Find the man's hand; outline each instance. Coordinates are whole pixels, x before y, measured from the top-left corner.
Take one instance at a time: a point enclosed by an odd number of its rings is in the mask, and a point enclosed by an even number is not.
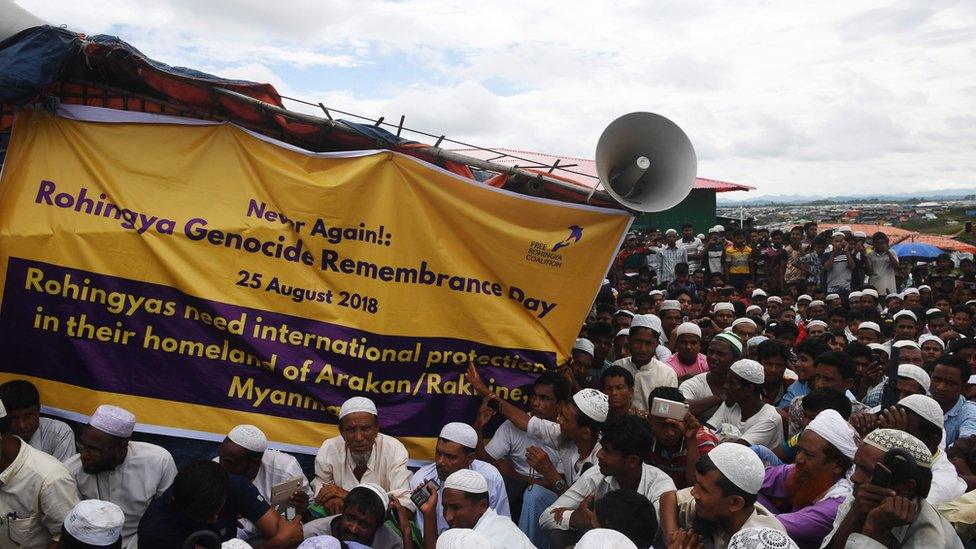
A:
[[[876,415],[870,413],[862,412],[860,413],[852,414],[849,420],[849,422],[852,426],[862,438],[871,432],[878,428],[878,419]]]
[[[488,397],[484,397],[475,419],[475,428],[480,432],[487,424],[495,414],[495,411],[488,406],[490,400]]]
[[[337,497],[333,497],[326,500],[322,505],[326,511],[329,516],[341,514],[343,510],[344,504],[344,500]]]
[[[868,388],[874,387],[883,378],[885,371],[885,365],[880,362],[876,361],[870,364],[864,371],[864,381],[868,384]]]
[[[470,362],[467,371],[466,380],[481,396],[488,396],[490,392],[486,384],[484,383],[473,362]]]
[[[913,501],[900,496],[892,496],[884,499],[880,506],[875,507],[867,515],[862,531],[866,535],[883,543],[894,528],[911,524],[917,515],[919,506]]]
[[[304,514],[309,505],[309,495],[303,490],[296,491],[290,496],[288,501],[289,505],[295,508],[296,514],[300,516]]]
[[[593,495],[589,495],[580,503],[577,509],[573,510],[570,520],[569,527],[576,529],[590,529],[599,527],[595,514],[591,508],[593,500]]]
[[[526,451],[525,455],[528,465],[533,469],[537,471],[544,476],[548,473],[557,473],[555,467],[546,452],[537,446],[530,446]]]
[[[895,495],[894,491],[890,489],[877,486],[867,483],[854,487],[854,501],[850,512],[861,517],[865,517],[873,510],[879,507],[883,501]]]
[[[425,521],[431,520],[436,521],[436,513],[438,493],[437,490],[432,490],[429,497],[425,503],[419,507],[419,511],[423,516]]]
[[[390,506],[396,515],[402,528],[407,526],[411,518],[412,514],[410,510],[402,505],[397,498],[390,498]]]
[[[679,529],[675,531],[671,541],[668,545],[669,549],[703,549],[704,545],[701,536],[693,530]]]
[[[882,412],[879,422],[881,428],[894,429],[908,432],[909,421],[906,410],[893,406]]]
[[[343,501],[348,493],[349,492],[334,484],[329,484],[321,487],[315,497],[315,501],[320,504],[324,505],[327,500],[334,498],[338,498]]]

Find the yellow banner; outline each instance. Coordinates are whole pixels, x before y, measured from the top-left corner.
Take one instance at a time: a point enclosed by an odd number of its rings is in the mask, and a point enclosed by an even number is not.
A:
[[[243,420],[259,425],[277,442],[314,447],[334,432],[337,408],[348,396],[366,395],[379,404],[383,430],[409,441],[413,457],[426,457],[425,444],[447,420],[472,421],[477,404],[462,372],[473,361],[502,396],[516,403],[526,398],[522,385],[567,354],[631,218],[620,212],[529,198],[483,185],[389,150],[334,154],[312,153],[256,136],[236,126],[67,119],[37,110],[18,114],[0,182],[0,275],[4,290],[0,312],[0,337],[8,354],[0,378],[29,377],[41,386],[43,404],[88,415],[99,402],[123,402],[145,423],[176,430],[222,433]]]

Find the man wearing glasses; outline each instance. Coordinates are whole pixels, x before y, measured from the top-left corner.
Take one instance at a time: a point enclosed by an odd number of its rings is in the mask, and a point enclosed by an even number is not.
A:
[[[79,454],[68,460],[65,465],[75,478],[82,499],[97,499],[114,503],[121,508],[126,518],[122,533],[122,546],[126,547],[137,530],[140,519],[151,502],[171,485],[177,472],[173,457],[163,448],[149,443],[129,441],[135,425],[135,416],[124,408],[108,405],[100,405],[92,416],[88,426],[84,427],[78,443]]]

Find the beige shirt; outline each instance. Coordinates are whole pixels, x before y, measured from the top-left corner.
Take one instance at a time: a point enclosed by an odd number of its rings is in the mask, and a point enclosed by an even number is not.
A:
[[[381,433],[376,436],[371,454],[367,462],[366,470],[361,479],[357,479],[353,472],[354,466],[341,436],[337,436],[325,441],[320,448],[314,461],[315,478],[311,482],[313,493],[317,494],[323,486],[333,484],[345,490],[351,490],[362,483],[374,483],[386,490],[391,497],[397,498],[400,503],[413,511],[414,506],[409,496],[410,492],[409,485],[411,474],[407,467],[408,454],[404,445],[393,437]]]
[[[0,549],[21,548],[29,549],[46,547],[50,542],[59,539],[62,524],[66,516],[79,500],[78,490],[67,468],[55,458],[32,447],[21,439],[20,450],[11,464],[0,473],[0,527]],[[7,516],[13,512],[16,518]]]
[[[29,443],[32,447],[56,457],[59,461],[64,462],[77,453],[74,433],[69,425],[61,421],[41,416],[38,428],[30,438]]]
[[[773,514],[759,503],[755,503],[753,512],[739,530],[744,530],[752,528],[769,528],[787,534],[782,524]],[[695,501],[691,494],[691,487],[677,491],[678,521],[679,527],[692,529],[695,517]],[[727,549],[730,537],[733,533],[720,532],[705,540],[704,545],[706,549]]]
[[[529,539],[509,517],[498,515],[494,509],[488,508],[472,529],[486,537],[490,542],[492,549],[536,549]]]
[[[738,435],[729,440],[743,439],[754,445],[760,445],[772,449],[779,447],[784,442],[784,434],[783,421],[776,408],[769,404],[764,404],[756,414],[743,421],[740,407],[737,403],[731,406],[723,403],[707,423],[719,433],[721,439],[726,430],[722,428],[724,423],[730,425],[738,431]]]
[[[671,387],[678,387],[677,375],[671,367],[656,358],[652,358],[650,362],[638,368],[634,364],[631,357],[626,357],[613,363],[613,365],[620,366],[627,370],[634,375],[635,388],[632,400],[633,407],[642,410],[648,410],[648,395],[654,388],[662,386]]]
[[[111,470],[92,475],[83,471],[79,454],[73,457],[64,464],[75,478],[80,493],[83,499],[97,499],[114,503],[120,507],[125,517],[122,533],[123,548],[137,532],[139,521],[151,502],[168,488],[175,478],[177,471],[173,458],[168,451],[157,445],[141,442],[129,442],[126,457],[122,464]]]

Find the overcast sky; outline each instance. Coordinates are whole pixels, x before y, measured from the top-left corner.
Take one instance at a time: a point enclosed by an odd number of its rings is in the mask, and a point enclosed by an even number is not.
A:
[[[640,109],[669,116],[687,132],[698,152],[700,176],[754,185],[759,192],[734,194],[743,199],[764,194],[854,194],[976,187],[976,1],[826,1],[706,2],[685,0],[642,2],[404,0],[384,2],[317,0],[107,0],[103,1],[17,0],[21,5],[46,20],[82,32],[116,34],[154,59],[230,77],[270,82],[283,94],[370,116],[405,117],[409,126],[477,144],[591,158],[599,133],[617,115]]]

